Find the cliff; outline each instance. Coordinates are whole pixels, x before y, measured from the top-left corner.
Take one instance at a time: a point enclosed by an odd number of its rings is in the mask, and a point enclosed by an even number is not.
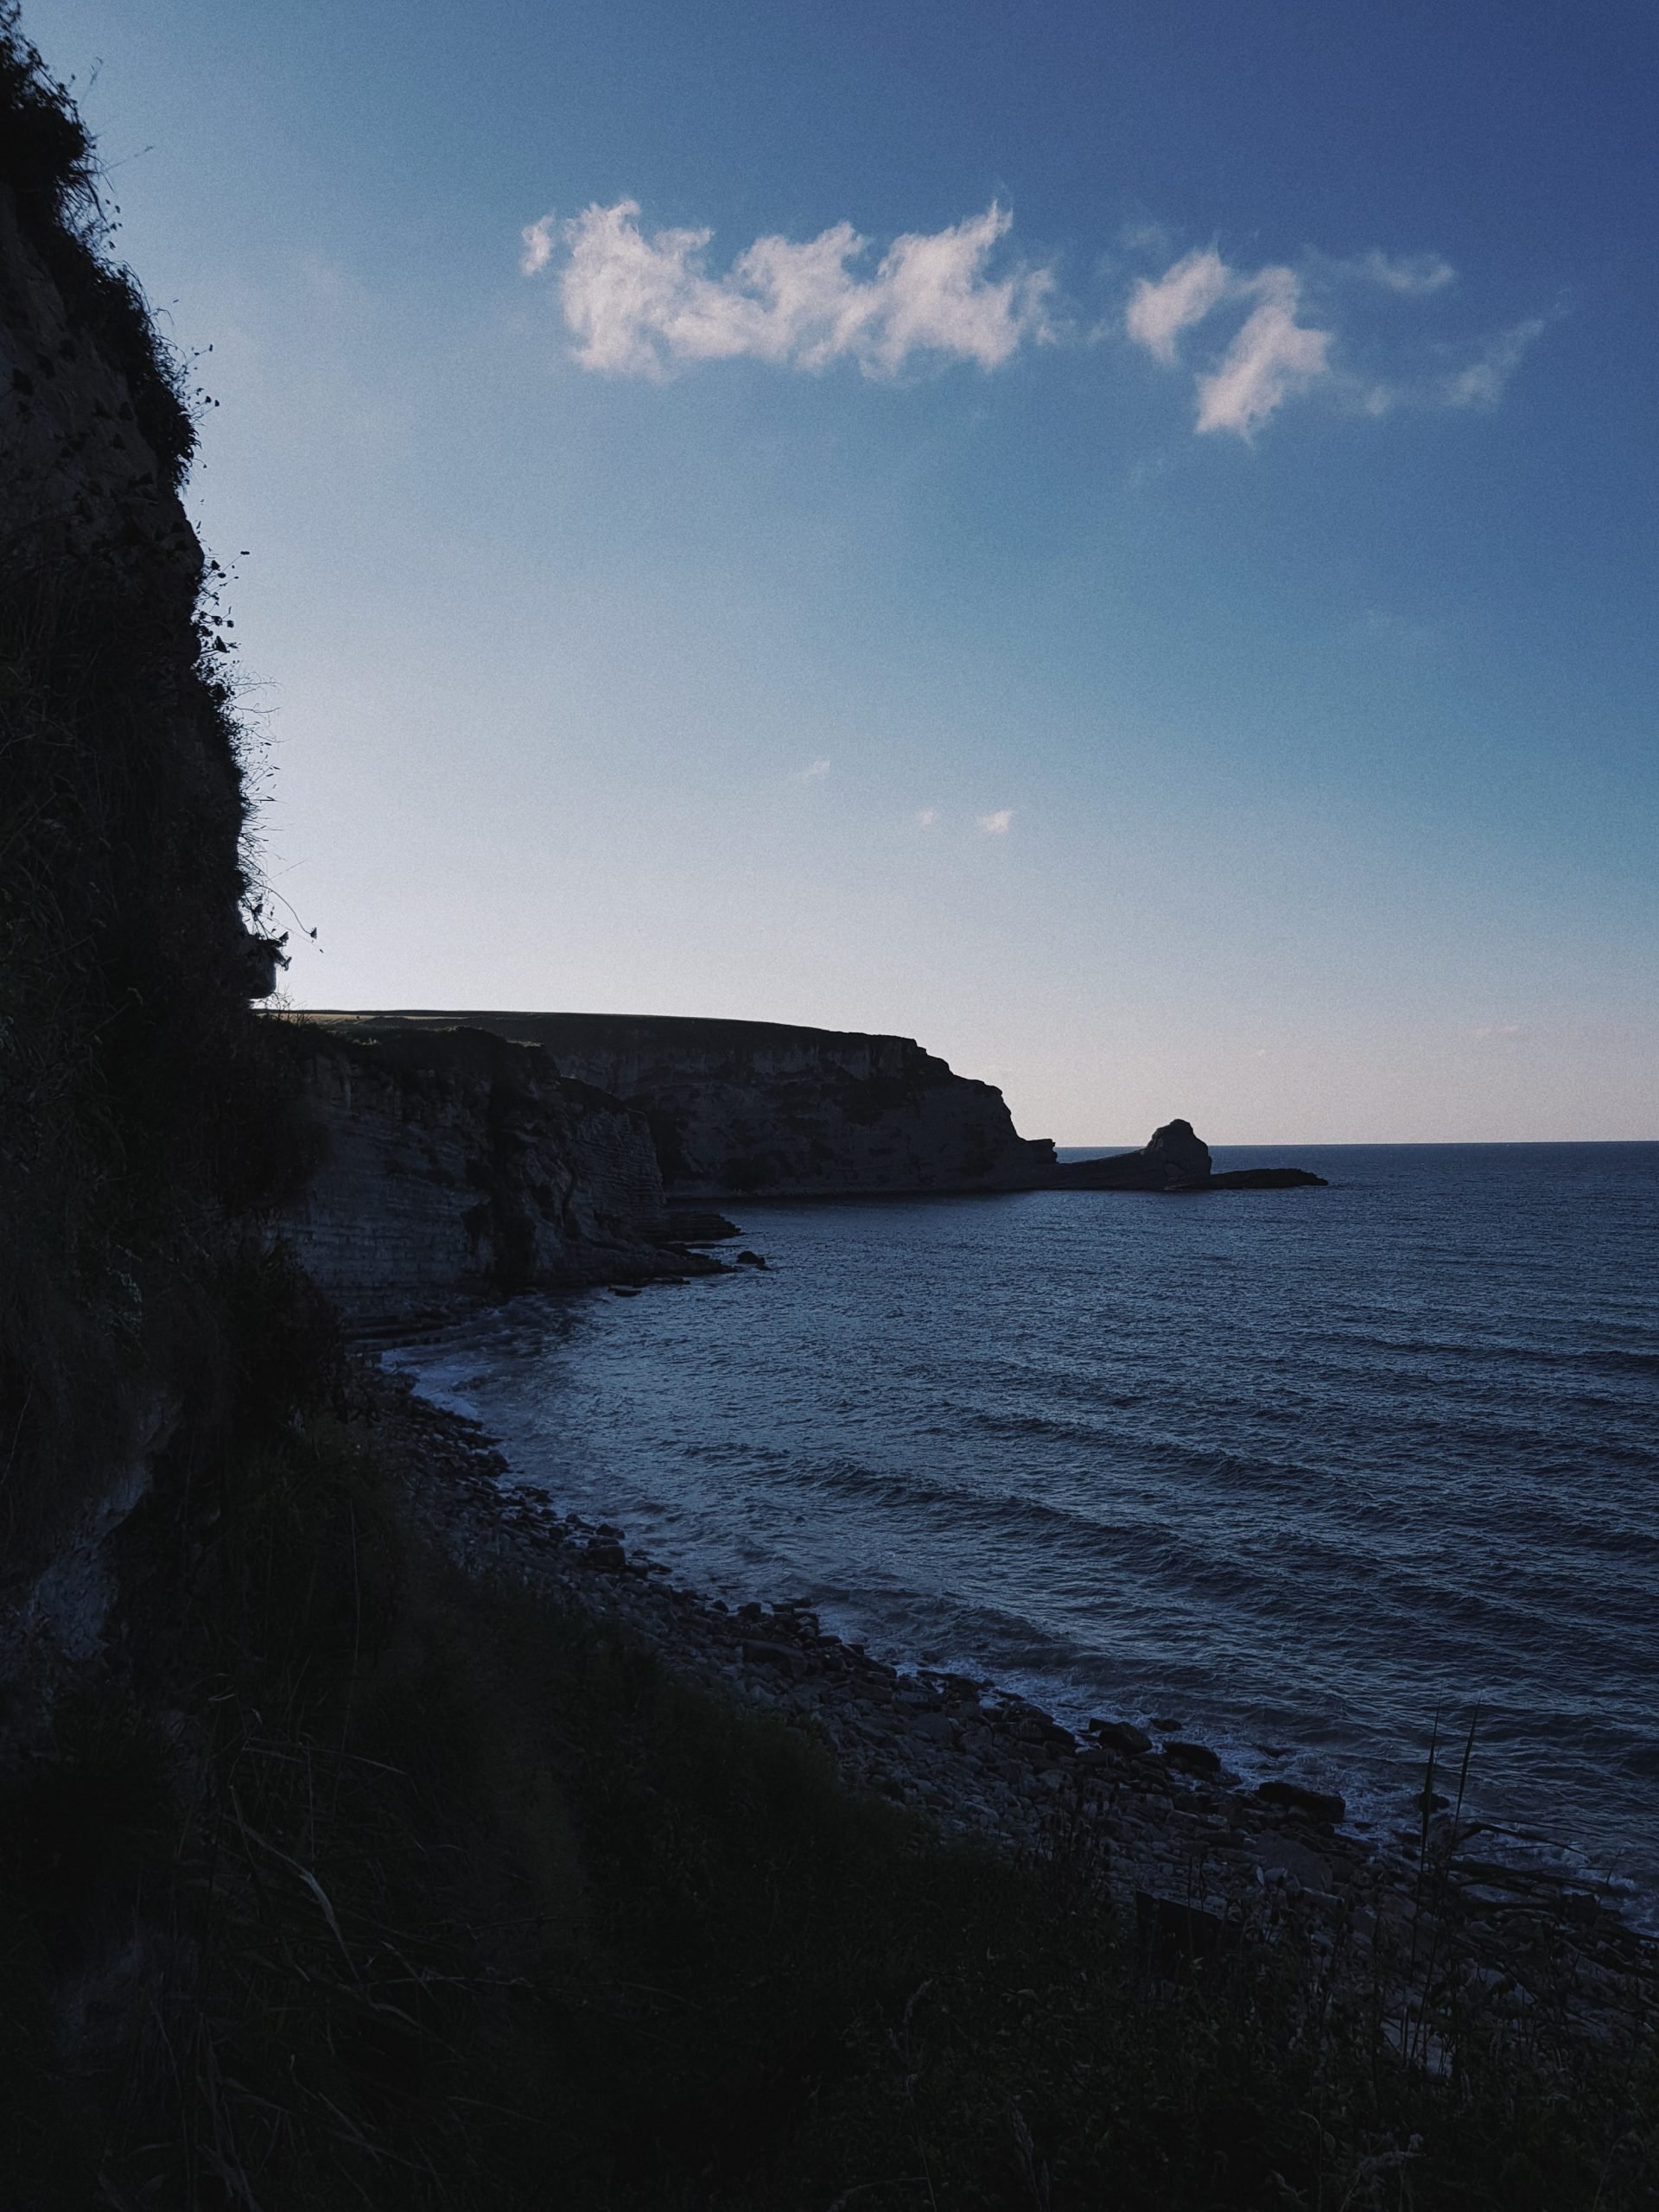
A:
[[[531,1287],[563,1287],[707,1265],[662,1249],[669,1232],[663,1187],[649,1128],[642,1116],[593,1087],[561,1080],[545,1052],[466,1026],[362,1041],[306,1025],[295,1030],[306,1096],[327,1141],[322,1164],[308,1188],[280,1218],[284,1235],[312,1276],[353,1317],[391,1314],[469,1293],[499,1296]]]
[[[653,1135],[665,1191],[674,1198],[995,1191],[1035,1187],[1053,1166],[1052,1144],[1019,1137],[1000,1090],[959,1075],[912,1039],[749,1021],[629,1015],[394,1011],[314,1013],[302,1019],[340,1035],[385,1043],[451,1033],[461,1023],[545,1051],[562,1075],[613,1095],[645,1117]]]
[[[245,1224],[303,1170],[302,1140],[249,999],[260,963],[242,916],[252,907],[240,850],[245,804],[231,687],[209,598],[212,574],[178,496],[195,436],[180,367],[156,338],[136,283],[109,259],[90,145],[65,93],[47,79],[0,3],[0,1762],[48,1717],[60,1687],[97,1658],[115,1591],[110,1540],[149,1489],[160,1462],[211,1452],[237,1402],[225,1274],[238,1266]]]

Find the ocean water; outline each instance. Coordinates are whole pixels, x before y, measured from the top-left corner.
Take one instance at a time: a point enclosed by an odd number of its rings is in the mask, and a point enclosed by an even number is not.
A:
[[[1469,1806],[1496,1826],[1493,1854],[1542,1855],[1628,1886],[1633,1914],[1659,1919],[1659,1144],[1218,1148],[1216,1165],[1305,1164],[1332,1187],[1175,1198],[1109,1193],[743,1205],[734,1213],[769,1268],[620,1298],[605,1292],[521,1300],[392,1357],[499,1436],[515,1471],[720,1596],[804,1599],[833,1627],[891,1659],[948,1667],[1026,1689],[1073,1721],[1103,1712],[1212,1743],[1248,1781],[1281,1773],[1342,1788],[1363,1830],[1405,1827],[1435,1719],[1456,1759],[1478,1707]]]

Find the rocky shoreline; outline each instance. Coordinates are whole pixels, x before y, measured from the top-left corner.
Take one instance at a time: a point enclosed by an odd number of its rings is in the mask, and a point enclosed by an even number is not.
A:
[[[1389,1853],[1342,1830],[1342,1800],[1280,1783],[1248,1792],[1208,1747],[1174,1740],[1154,1747],[1137,1728],[1103,1717],[1079,1735],[1027,1700],[963,1675],[897,1669],[823,1630],[809,1609],[789,1604],[728,1605],[674,1584],[666,1569],[626,1548],[624,1530],[563,1514],[545,1490],[508,1480],[505,1459],[477,1423],[419,1397],[411,1381],[362,1353],[357,1358],[365,1409],[421,1530],[466,1571],[506,1575],[634,1637],[683,1678],[810,1730],[829,1746],[848,1785],[910,1808],[942,1833],[1020,1850],[1088,1847],[1163,1967],[1188,1953],[1209,1955],[1248,1935],[1294,1946],[1323,1981],[1374,2000],[1402,2047],[1437,2065],[1475,2017],[1519,2038],[1628,2045],[1652,2037],[1659,1994],[1659,1946],[1624,1921],[1607,1891],[1544,1868],[1497,1865],[1479,1856],[1479,1828],[1433,1810],[1419,1850]]]

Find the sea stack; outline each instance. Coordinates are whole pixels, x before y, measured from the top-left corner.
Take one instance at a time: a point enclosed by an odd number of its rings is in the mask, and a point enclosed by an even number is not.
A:
[[[1271,1167],[1214,1172],[1210,1150],[1186,1120],[1179,1117],[1160,1127],[1139,1151],[1057,1164],[1045,1181],[1052,1189],[1179,1192],[1196,1192],[1227,1189],[1266,1189],[1325,1185],[1326,1179],[1301,1168]]]

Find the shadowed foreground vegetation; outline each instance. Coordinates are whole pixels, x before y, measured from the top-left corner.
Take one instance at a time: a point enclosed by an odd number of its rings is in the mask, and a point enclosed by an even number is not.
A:
[[[404,1537],[369,1427],[335,1411],[283,1406],[267,1374],[264,1429],[237,1439],[181,1556],[177,1503],[159,1495],[133,1526],[132,1661],[122,1693],[61,1712],[54,1749],[5,1797],[0,2138],[15,2147],[7,2206],[521,2207],[921,2208],[1486,2206],[1550,2212],[1653,2204],[1656,2101],[1651,2061],[1505,2048],[1472,2029],[1450,2079],[1403,2068],[1367,2010],[1332,2011],[1310,1955],[1251,1953],[1160,1983],[1140,1968],[1106,1897],[1098,1859],[1073,1838],[1020,1865],[934,1843],[898,1812],[849,1799],[810,1740],[686,1689],[637,1647],[511,1589],[469,1583]],[[271,1268],[267,1305],[296,1297]]]

